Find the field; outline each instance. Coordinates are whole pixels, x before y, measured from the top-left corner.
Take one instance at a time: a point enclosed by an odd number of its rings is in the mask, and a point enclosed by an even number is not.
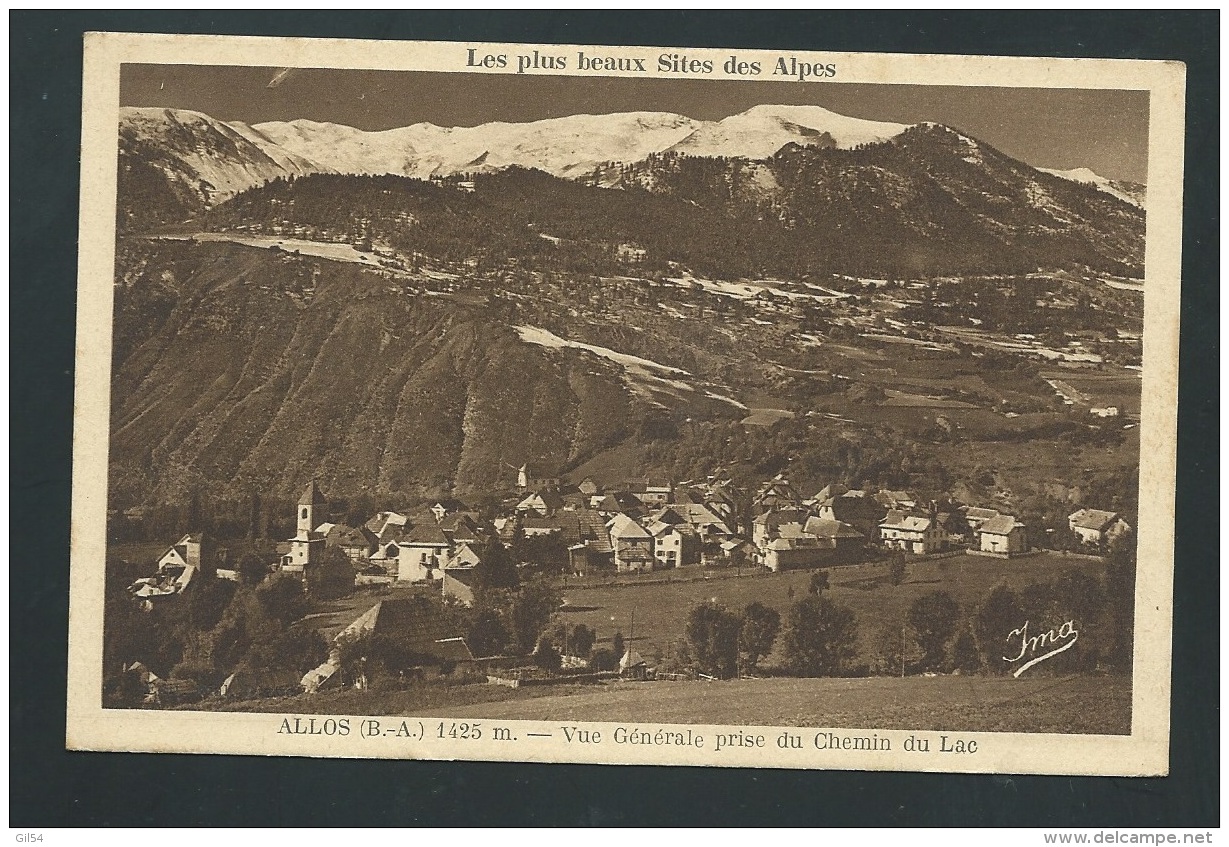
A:
[[[1046,372],[1042,376],[1055,379],[1060,379],[1090,398],[1088,405],[1097,406],[1118,406],[1123,415],[1138,415],[1140,411],[1141,395],[1141,382],[1138,374],[1113,372],[1108,374],[1096,373],[1054,373]]]
[[[649,658],[658,651],[667,656],[682,633],[690,606],[712,599],[736,610],[755,600],[780,610],[783,618],[790,603],[791,588],[795,599],[805,596],[811,575],[806,570],[719,579],[565,590],[564,619],[571,624],[583,623],[596,631],[598,645],[608,644],[615,632],[621,632],[630,645]],[[904,583],[895,587],[888,581],[886,564],[876,563],[831,568],[829,597],[851,608],[857,616],[864,654],[882,626],[899,626],[910,604],[920,595],[938,589],[949,591],[968,613],[1001,578],[1017,589],[1032,582],[1047,581],[1074,567],[1098,576],[1103,566],[1100,560],[1045,552],[1009,560],[967,555],[911,563]],[[688,579],[688,570],[673,572],[677,579]]]
[[[430,715],[500,719],[789,726],[1006,732],[1047,732],[1081,734],[1130,734],[1130,679],[1117,677],[1025,678],[1018,679],[947,676],[930,678],[792,679],[737,680],[710,683],[696,682],[616,683],[561,695],[509,699],[491,703],[430,711]]]
[[[1003,678],[943,676],[933,677],[834,679],[782,678],[717,682],[627,682],[514,689],[478,683],[465,685],[420,684],[398,691],[348,691],[235,703],[221,700],[195,705],[189,709],[309,714],[404,715],[488,719],[742,725],[1088,734],[1129,734],[1132,717],[1129,677]]]

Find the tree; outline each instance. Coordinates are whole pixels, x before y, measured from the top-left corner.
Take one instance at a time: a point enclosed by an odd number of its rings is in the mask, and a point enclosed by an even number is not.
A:
[[[182,661],[175,665],[170,674],[172,679],[193,682],[200,691],[217,690],[226,675],[211,662],[204,658],[191,658]]]
[[[739,652],[740,617],[719,604],[710,602],[695,606],[689,614],[685,629],[685,636],[698,666],[703,672],[722,678],[734,676],[736,672]]]
[[[348,556],[339,547],[332,547],[325,550],[319,562],[308,566],[305,570],[305,587],[309,596],[320,599],[334,599],[345,596],[353,591],[355,584],[355,572]]]
[[[548,580],[539,578],[525,583],[513,598],[509,612],[509,622],[513,645],[519,654],[524,655],[533,650],[537,643],[538,637],[549,623],[561,604],[560,594]]]
[[[593,653],[590,662],[590,667],[595,671],[599,672],[614,671],[618,666],[620,657],[616,656],[612,650],[605,648],[600,648]]]
[[[555,533],[545,535],[527,536],[519,533],[513,543],[512,556],[516,561],[529,564],[544,572],[551,573],[561,573],[568,563],[568,550],[560,535]]]
[[[740,663],[743,668],[749,671],[754,670],[760,660],[771,653],[772,647],[780,629],[780,614],[774,609],[757,602],[752,602],[745,607],[740,620],[738,643]]]
[[[897,552],[892,555],[889,562],[889,567],[888,574],[890,583],[894,586],[899,586],[904,582],[907,574],[907,568],[904,553]]]
[[[818,595],[810,595],[793,604],[788,613],[785,641],[785,658],[787,667],[798,676],[836,676],[841,674],[855,654],[858,631],[856,617],[848,608],[838,605],[829,598]]]
[[[307,611],[307,604],[301,581],[288,574],[279,574],[261,584],[255,590],[255,597],[267,615],[284,625],[288,624],[304,616]]]
[[[472,653],[478,657],[483,657],[499,655],[507,648],[510,638],[507,628],[497,610],[489,607],[481,607],[476,610],[468,635],[467,643]]]
[[[248,585],[256,585],[262,582],[269,574],[269,567],[267,562],[253,550],[249,549],[238,558],[236,568],[240,581]]]
[[[574,655],[582,657],[588,656],[596,639],[596,635],[594,631],[584,624],[577,624],[571,632],[569,643],[569,649]]]
[[[193,629],[199,631],[208,631],[215,627],[223,615],[235,592],[234,582],[198,574],[185,589],[180,598],[183,604],[183,621]]]
[[[365,491],[350,500],[345,516],[346,524],[352,527],[361,527],[376,511],[375,502],[371,495]]]
[[[952,660],[953,668],[963,673],[973,673],[979,670],[981,666],[981,658],[978,652],[975,639],[970,629],[966,627],[960,631],[953,645],[952,654]]]
[[[551,672],[558,672],[561,666],[562,657],[549,637],[543,636],[539,640],[532,657],[534,665]]]
[[[829,573],[827,570],[820,570],[819,572],[812,574],[808,586],[808,593],[814,595],[819,595],[830,588]]]
[[[516,566],[508,552],[498,537],[493,535],[488,542],[482,554],[481,559],[475,570],[476,587],[479,593],[494,589],[514,589],[518,587],[519,581]]]
[[[872,648],[871,669],[875,674],[882,676],[903,676],[903,659],[902,655],[903,641],[903,627],[892,624],[885,624],[879,628],[875,634]]]
[[[288,670],[298,674],[304,674],[326,661],[329,656],[329,646],[323,636],[316,630],[304,626],[290,628],[280,633],[270,641],[253,644],[241,664],[249,669],[268,670]]]
[[[946,645],[956,631],[961,613],[959,604],[947,591],[937,590],[918,597],[910,607],[907,616],[908,622],[915,634],[915,638],[922,651],[921,666],[925,669],[940,669],[946,660]]]
[[[982,659],[982,665],[993,674],[1006,673],[1010,668],[1004,657],[1010,633],[1024,624],[1025,620],[1019,597],[1004,581],[999,581],[988,593],[973,618],[973,630]]]
[[[616,658],[616,660],[621,659],[625,651],[625,642],[624,637],[621,631],[617,631],[612,638],[612,645],[611,650]]]

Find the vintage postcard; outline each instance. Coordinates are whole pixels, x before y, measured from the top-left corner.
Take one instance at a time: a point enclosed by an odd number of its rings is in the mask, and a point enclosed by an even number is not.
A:
[[[85,45],[68,743],[70,749],[876,770],[1158,775],[1168,768],[1184,66],[1170,62],[469,43],[380,42],[92,33]]]

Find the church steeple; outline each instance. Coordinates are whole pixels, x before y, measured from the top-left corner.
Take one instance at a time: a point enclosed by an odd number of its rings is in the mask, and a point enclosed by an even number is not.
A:
[[[314,478],[305,489],[297,504],[297,526],[299,533],[305,537],[310,532],[319,524],[322,510],[326,506],[327,502],[317,485]]]

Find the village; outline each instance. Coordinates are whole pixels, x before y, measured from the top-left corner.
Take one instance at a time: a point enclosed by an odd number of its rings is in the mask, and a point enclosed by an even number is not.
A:
[[[380,511],[358,527],[330,520],[329,502],[315,480],[307,484],[295,508],[296,534],[276,545],[276,561],[262,561],[256,579],[304,579],[329,560],[348,564],[340,593],[368,599],[352,622],[333,629],[325,660],[301,676],[282,674],[278,684],[247,682],[231,672],[214,693],[231,698],[273,691],[312,693],[341,686],[361,689],[368,684],[361,673],[344,672],[346,645],[378,633],[410,643],[416,665],[398,669],[399,678],[420,673],[422,662],[481,669],[489,682],[518,687],[526,676],[544,682],[540,671],[523,668],[529,657],[490,654],[440,609],[473,607],[480,591],[485,557],[510,558],[522,580],[537,575],[563,588],[599,585],[626,592],[660,579],[705,582],[713,575],[747,576],[821,571],[826,586],[829,570],[888,560],[896,567],[957,555],[980,557],[988,564],[1032,555],[1027,527],[1011,514],[950,499],[924,501],[906,491],[852,489],[833,483],[806,497],[781,475],[764,481],[752,492],[743,492],[724,479],[679,482],[650,478],[601,486],[589,476],[572,485],[550,469],[528,462],[516,469],[515,491],[493,515],[449,497],[429,501],[420,511]],[[185,534],[158,558],[155,573],[131,583],[128,593],[147,612],[192,591],[204,581],[250,578],[219,543],[200,532]],[[563,642],[552,648],[569,676],[680,679],[644,653],[615,634],[617,655],[590,652],[596,633],[582,625],[563,625]],[[1116,512],[1080,508],[1067,518],[1072,535],[1089,555],[1100,553],[1132,527]],[[125,674],[138,676],[145,705],[164,705],[197,699],[203,692],[182,681],[163,679],[140,661],[124,665]],[[555,619],[555,609],[548,609],[541,624]],[[570,597],[560,594],[559,605],[566,610]]]

